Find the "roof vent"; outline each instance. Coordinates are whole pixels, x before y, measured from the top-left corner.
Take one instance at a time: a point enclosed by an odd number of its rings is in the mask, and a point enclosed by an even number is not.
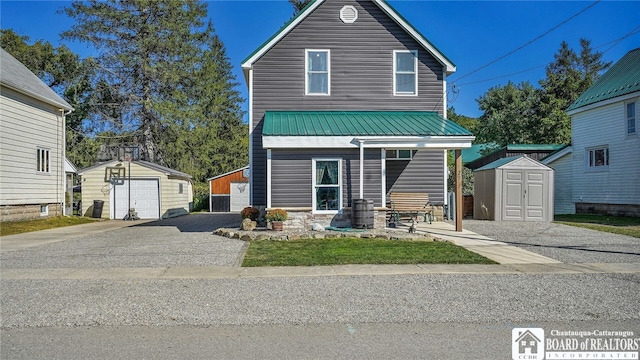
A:
[[[340,19],[345,23],[349,23],[347,24],[353,23],[357,20],[358,16],[358,13],[357,9],[353,6],[349,5],[345,5],[340,11]]]

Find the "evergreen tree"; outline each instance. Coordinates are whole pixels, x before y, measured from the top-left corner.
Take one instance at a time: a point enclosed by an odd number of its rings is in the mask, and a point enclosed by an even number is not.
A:
[[[307,5],[316,0],[289,0],[289,1],[292,5],[294,8],[294,15],[298,14],[301,10],[305,8]]]

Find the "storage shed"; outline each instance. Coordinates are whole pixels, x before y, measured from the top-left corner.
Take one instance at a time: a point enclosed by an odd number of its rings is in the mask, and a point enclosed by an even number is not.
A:
[[[95,165],[77,172],[81,176],[82,192],[83,216],[90,216],[112,219],[122,219],[128,215],[129,203],[140,219],[152,219],[169,218],[190,213],[193,202],[193,184],[190,175],[162,166],[145,161],[122,162],[114,160]],[[94,204],[102,205],[102,209],[94,209]]]
[[[497,160],[474,171],[475,184],[474,189],[474,219],[502,221],[552,221],[554,212],[554,177],[553,170],[539,162],[524,155]]]
[[[231,212],[240,211],[245,207],[249,206],[249,166],[244,167],[209,179],[210,187],[210,212]]]

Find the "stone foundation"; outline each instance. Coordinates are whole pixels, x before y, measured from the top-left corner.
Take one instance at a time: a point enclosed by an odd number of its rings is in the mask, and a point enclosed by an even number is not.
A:
[[[48,204],[48,215],[42,216],[40,212],[41,204],[32,204],[30,205],[9,205],[0,207],[0,222],[11,221],[33,220],[42,218],[62,215],[62,204]]]
[[[575,203],[576,213],[581,214],[599,214],[606,215],[619,216],[640,217],[640,204],[610,204],[588,203]]]
[[[344,227],[351,227],[351,208],[345,208],[337,214],[314,214],[310,211],[302,210],[291,210],[285,209],[288,213],[288,220],[283,223],[286,228],[305,230],[311,229],[314,223],[321,225],[323,227],[328,227],[330,226],[339,228]],[[386,210],[374,210],[374,228],[379,229],[387,227],[386,218]]]

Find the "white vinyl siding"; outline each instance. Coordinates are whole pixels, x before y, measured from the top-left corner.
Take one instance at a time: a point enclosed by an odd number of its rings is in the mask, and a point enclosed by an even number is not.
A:
[[[65,200],[64,143],[64,130],[61,112],[56,108],[5,87],[0,87],[0,107],[2,112],[0,126],[0,195],[0,205],[55,204],[61,204]],[[38,149],[48,150],[48,172],[38,172],[38,169],[47,170],[46,162],[39,164]],[[48,174],[48,176],[38,176],[38,174]]]
[[[306,74],[305,78],[306,82],[305,91],[306,95],[330,95],[330,50],[311,50],[307,49],[305,52],[305,63]]]
[[[394,95],[417,95],[418,88],[417,86],[418,72],[417,68],[418,62],[418,51],[398,51],[393,51],[394,91]]]
[[[554,169],[554,214],[575,214],[575,205],[573,202],[573,187],[571,161],[572,157],[572,153],[568,153],[550,163],[544,163],[548,166]]]
[[[619,101],[611,104],[572,114],[572,144],[573,198],[574,202],[587,203],[622,204],[640,204],[640,162],[637,157],[640,152],[640,142],[638,136],[628,136],[623,128],[626,110],[625,101]],[[605,171],[598,171],[587,166],[589,162],[589,150],[608,145],[609,165]]]

